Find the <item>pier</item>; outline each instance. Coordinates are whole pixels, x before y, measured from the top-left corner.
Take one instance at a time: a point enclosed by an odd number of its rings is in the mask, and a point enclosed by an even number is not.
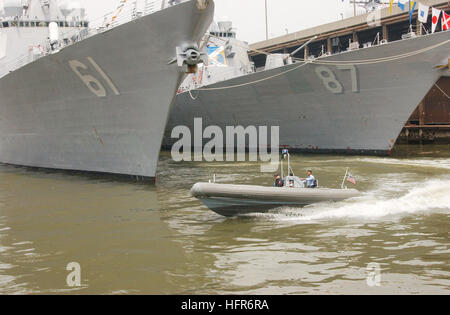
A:
[[[450,77],[442,77],[430,91],[424,99],[420,103],[409,119],[399,137],[397,141],[399,143],[446,143],[450,142],[450,101],[448,97],[450,94]]]

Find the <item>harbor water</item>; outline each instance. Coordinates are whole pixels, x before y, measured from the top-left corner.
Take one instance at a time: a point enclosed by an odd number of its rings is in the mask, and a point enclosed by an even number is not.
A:
[[[158,182],[155,186],[63,173],[38,171],[9,166],[0,166],[0,294],[333,294],[448,294],[450,287],[450,146],[398,147],[392,157],[346,156],[293,154],[290,163],[301,178],[308,168],[312,168],[322,187],[340,188],[346,167],[350,167],[358,189],[364,192],[363,197],[336,203],[320,203],[303,208],[282,208],[269,213],[228,219],[211,212],[188,193],[194,182],[211,180],[215,173],[218,182],[246,184],[273,185],[273,174],[260,173],[260,163],[242,162],[229,163],[221,162],[174,162],[167,152],[162,152],[158,167]],[[81,287],[70,287],[67,282],[68,264],[73,262],[80,266]],[[372,280],[372,267],[377,273]]]

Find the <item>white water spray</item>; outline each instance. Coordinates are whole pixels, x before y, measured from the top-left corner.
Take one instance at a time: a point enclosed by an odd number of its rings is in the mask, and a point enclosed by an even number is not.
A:
[[[386,195],[380,191],[375,190],[368,193],[361,197],[342,202],[332,203],[322,203],[303,208],[284,208],[275,213],[257,215],[257,217],[267,218],[279,221],[298,221],[307,223],[320,221],[341,220],[355,219],[362,220],[382,220],[401,217],[421,213],[446,212],[450,212],[450,180],[438,179],[416,184],[416,186],[405,192],[400,195],[396,192],[397,196],[380,198],[380,196]]]

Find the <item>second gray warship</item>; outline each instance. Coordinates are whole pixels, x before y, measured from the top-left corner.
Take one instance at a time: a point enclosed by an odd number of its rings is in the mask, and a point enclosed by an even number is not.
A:
[[[194,118],[202,118],[203,127],[217,126],[225,130],[226,126],[280,126],[280,146],[298,151],[347,153],[385,155],[390,153],[402,128],[419,103],[440,77],[450,76],[449,67],[436,67],[447,64],[450,57],[450,31],[443,31],[432,34],[420,35],[410,32],[400,40],[389,42],[383,40],[366,47],[359,47],[334,54],[326,53],[318,57],[298,61],[286,54],[268,54],[265,69],[255,70],[246,53],[248,45],[237,40],[230,23],[220,23],[211,29],[210,64],[203,67],[199,75],[188,78],[180,89],[167,126],[163,143],[169,149],[178,139],[172,137],[171,133],[174,127],[181,125],[194,130]]]

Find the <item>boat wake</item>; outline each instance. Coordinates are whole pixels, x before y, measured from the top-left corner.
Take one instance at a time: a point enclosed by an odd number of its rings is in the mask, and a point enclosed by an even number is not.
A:
[[[280,208],[270,213],[262,214],[251,214],[252,217],[280,221],[298,221],[306,223],[314,223],[320,221],[358,219],[359,220],[378,220],[393,219],[414,214],[439,212],[450,213],[450,180],[431,180],[426,182],[417,184],[408,190],[399,193],[394,187],[395,194],[386,194],[386,187],[374,190],[361,197],[335,203],[319,203],[303,208]]]

